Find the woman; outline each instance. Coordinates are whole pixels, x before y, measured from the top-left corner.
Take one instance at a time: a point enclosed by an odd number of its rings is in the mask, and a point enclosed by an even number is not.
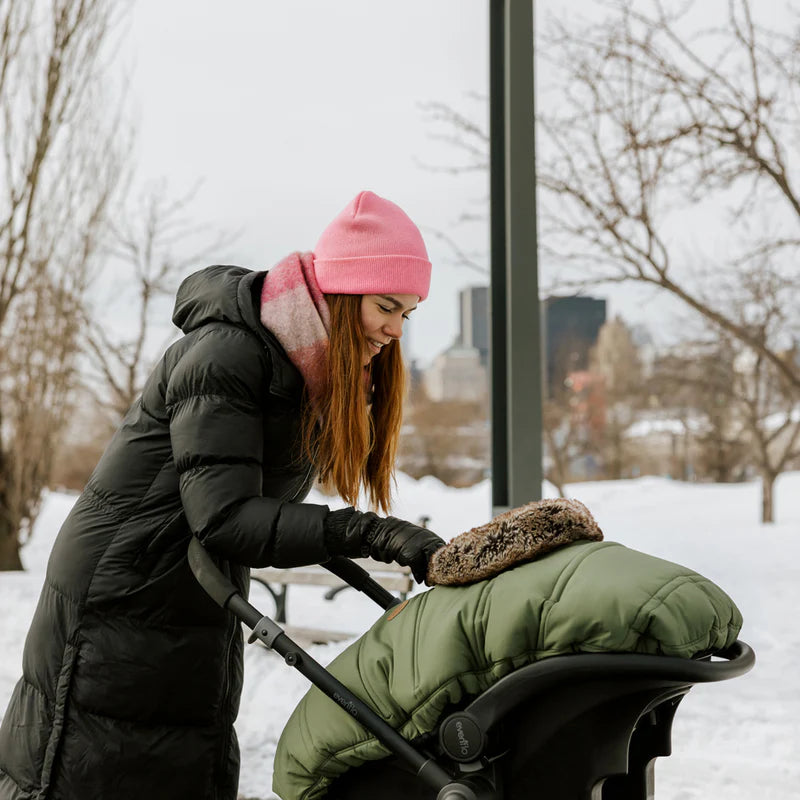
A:
[[[206,596],[187,568],[186,547],[196,534],[235,583],[246,593],[249,567],[272,565],[286,567],[321,562],[334,555],[367,556],[408,565],[422,582],[430,555],[444,543],[435,534],[405,521],[365,512],[302,503],[316,475],[352,505],[362,489],[375,507],[388,511],[405,376],[398,345],[405,319],[428,294],[431,266],[419,231],[399,206],[363,191],[325,229],[313,253],[293,253],[266,274],[218,265],[189,276],[179,288],[173,319],[185,335],[166,352],[118,430],[57,537],[24,652],[22,674],[0,728],[0,798],[63,800],[236,800],[239,754],[233,726],[242,684],[242,638],[239,624]]]

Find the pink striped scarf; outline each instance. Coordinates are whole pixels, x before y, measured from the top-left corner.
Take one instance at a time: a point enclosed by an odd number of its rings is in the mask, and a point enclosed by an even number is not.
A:
[[[268,271],[264,281],[261,296],[260,318],[263,325],[274,334],[304,379],[309,397],[315,404],[324,389],[330,325],[330,314],[325,298],[316,281],[312,253],[292,253]]]

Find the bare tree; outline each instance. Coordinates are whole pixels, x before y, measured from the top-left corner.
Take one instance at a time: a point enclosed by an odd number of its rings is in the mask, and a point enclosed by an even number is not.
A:
[[[693,14],[706,5],[692,0],[678,4],[652,0],[611,0],[597,3],[607,16],[582,26],[553,23],[539,43],[538,179],[542,260],[555,274],[549,289],[562,292],[624,282],[635,283],[667,295],[754,354],[751,381],[762,383],[754,371],[768,368],[780,377],[793,409],[800,403],[800,366],[783,355],[800,336],[800,275],[796,267],[800,249],[800,197],[794,184],[800,124],[800,28],[776,30],[760,24],[753,13],[769,13],[770,7],[745,0],[727,0],[726,13],[710,28]],[[467,154],[486,146],[486,131],[441,105],[433,108],[437,122],[452,125]],[[706,227],[688,238],[700,218]],[[468,168],[480,166],[474,157]],[[765,478],[764,493],[772,484]]]
[[[646,392],[643,386],[640,359],[630,331],[621,319],[616,318],[605,323],[600,329],[597,342],[590,355],[591,370],[601,378],[603,402],[603,423],[594,442],[606,478],[615,479],[629,476],[631,463],[629,441],[626,434],[646,400]]]
[[[731,388],[749,442],[753,445],[752,460],[760,476],[762,488],[761,505],[761,518],[763,522],[772,522],[774,518],[774,483],[778,476],[800,456],[800,409],[797,404],[797,393],[781,371],[758,350],[747,348],[739,354],[736,376]],[[791,369],[798,369],[797,350],[793,349],[782,355]]]
[[[793,389],[786,380],[761,353],[740,343],[719,329],[710,328],[704,340],[684,343],[658,365],[650,388],[663,399],[664,404],[689,409],[695,418],[697,430],[694,434],[701,462],[698,466],[707,470],[715,480],[724,481],[740,476],[746,466],[759,475],[762,485],[761,520],[766,523],[774,520],[774,484],[777,476],[800,456],[800,418]],[[799,352],[794,347],[779,356],[797,366]],[[764,331],[752,330],[751,336],[763,339]]]
[[[735,354],[729,338],[721,343],[715,335],[704,339],[685,340],[657,359],[647,385],[652,411],[678,421],[680,432],[674,432],[672,459],[670,474],[687,478],[690,471],[698,479],[711,479],[717,482],[728,482],[743,478],[748,459],[742,420],[730,395],[736,378],[734,364]]]
[[[590,345],[585,339],[573,333],[562,332],[547,362],[542,424],[544,448],[544,477],[555,486],[560,496],[564,495],[566,483],[584,477],[586,469],[575,469],[580,465],[595,461],[598,440],[604,427],[602,377],[589,371]]]
[[[538,177],[545,204],[543,235],[547,253],[564,268],[583,272],[571,282],[578,285],[631,281],[660,288],[770,362],[800,394],[800,371],[780,358],[781,341],[753,336],[753,322],[769,309],[753,304],[750,321],[737,319],[727,310],[748,291],[751,304],[758,298],[746,285],[755,266],[761,278],[781,287],[780,300],[785,310],[800,285],[795,266],[799,248],[800,199],[791,182],[796,130],[800,120],[795,95],[800,86],[796,53],[800,41],[755,25],[748,0],[729,0],[727,20],[712,29],[692,34],[687,17],[695,3],[685,3],[671,15],[659,0],[651,0],[649,13],[641,10],[644,4],[621,0],[609,5],[614,13],[604,22],[577,32],[561,26],[543,41],[547,57],[563,77],[558,103],[548,104],[540,118],[543,157]],[[722,257],[688,247],[682,240],[679,226],[688,208],[706,211],[713,207],[726,209],[730,231],[718,248]],[[796,315],[781,331],[783,338],[799,329]],[[769,208],[768,217],[758,218],[761,208]]]
[[[75,297],[57,288],[45,285],[40,292],[24,294],[20,301],[17,327],[3,358],[8,380],[3,403],[6,423],[13,432],[12,445],[3,451],[7,515],[19,524],[26,525],[36,518],[42,491],[47,486],[54,450],[69,413],[69,407],[65,401],[73,381],[79,314]]]
[[[0,209],[0,569],[20,569],[19,546],[34,522],[51,455],[63,427],[79,339],[75,326],[111,198],[116,187],[124,155],[119,136],[120,116],[110,113],[102,94],[105,47],[116,22],[112,13],[118,7],[107,0],[54,0],[50,3],[5,0],[0,3],[0,143],[2,147]]]
[[[139,198],[121,211],[110,225],[109,243],[103,254],[115,268],[111,306],[118,313],[122,302],[129,323],[109,325],[105,299],[87,305],[84,330],[88,361],[84,370],[84,378],[94,389],[101,408],[110,415],[110,423],[115,427],[140,393],[152,361],[174,335],[174,331],[164,334],[165,322],[170,321],[159,301],[171,298],[189,268],[204,266],[205,259],[231,243],[238,235],[212,231],[192,220],[190,209],[200,185],[177,198],[171,197],[165,182],[161,181],[145,189]],[[160,336],[163,341],[154,342]]]
[[[448,400],[438,401],[431,400],[422,387],[417,387],[412,394],[402,430],[398,456],[398,468],[415,478],[431,474],[450,486],[469,486],[483,479],[489,466],[489,441],[486,402],[473,402]]]
[[[489,135],[484,125],[473,120],[468,111],[459,111],[441,102],[429,102],[420,104],[419,108],[430,130],[429,137],[445,145],[449,163],[436,163],[420,162],[420,166],[428,171],[447,174],[456,177],[488,172],[489,168]],[[462,230],[475,222],[485,226],[488,212],[489,200],[484,191],[478,189],[473,197],[460,190],[461,203],[453,209],[454,216],[447,230],[425,228],[425,235],[441,242],[450,253],[450,261],[458,266],[479,274],[487,281],[490,273],[488,255],[485,250],[468,248],[462,239]],[[468,99],[472,101],[470,106],[477,106],[478,114],[484,113],[488,99],[476,93],[471,93]]]
[[[569,391],[563,387],[554,393],[553,397],[545,399],[543,403],[542,426],[544,445],[544,476],[556,489],[560,497],[566,496],[566,484],[573,479],[572,464],[575,458],[587,453],[585,420],[573,409]]]

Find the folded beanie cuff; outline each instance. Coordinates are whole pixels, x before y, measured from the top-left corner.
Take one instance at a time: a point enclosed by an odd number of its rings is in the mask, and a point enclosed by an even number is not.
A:
[[[431,262],[420,257],[403,254],[385,254],[340,258],[314,258],[314,270],[318,285],[324,294],[375,294],[384,293],[411,294],[419,296],[420,301],[425,300],[429,292],[431,273]]]

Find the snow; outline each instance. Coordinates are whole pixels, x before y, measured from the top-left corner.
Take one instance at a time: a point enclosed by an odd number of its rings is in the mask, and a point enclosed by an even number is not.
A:
[[[769,800],[800,799],[800,625],[797,618],[800,598],[800,472],[781,475],[776,484],[776,524],[764,525],[758,521],[760,504],[758,483],[728,485],[686,484],[659,478],[573,484],[567,493],[583,501],[593,512],[607,538],[688,566],[717,582],[736,602],[745,617],[741,636],[757,653],[757,666],[748,675],[731,681],[695,687],[679,708],[673,729],[673,755],[656,761],[656,796],[665,800],[749,800],[755,796]],[[307,689],[305,679],[260,645],[251,645],[246,652],[245,683],[237,729],[242,750],[241,797],[271,799],[271,770],[276,741],[288,715]],[[76,497],[52,492],[47,497],[33,536],[22,552],[27,573],[0,573],[4,612],[0,622],[0,711],[4,708],[20,673],[23,642],[36,603],[51,542]],[[412,520],[429,515],[429,526],[447,539],[491,517],[489,482],[466,489],[452,489],[429,477],[416,481],[400,475],[394,514]],[[323,600],[323,588],[292,586],[288,606],[290,622],[361,633],[380,614],[378,607],[354,591],[341,592],[333,602]],[[311,647],[312,655],[323,664],[333,659],[348,643]],[[250,600],[267,614],[273,610],[269,596],[256,585]],[[331,502],[316,494],[308,501]]]
[[[659,434],[684,435],[688,432],[700,433],[703,429],[703,424],[698,420],[686,420],[671,418],[657,418],[653,419],[641,419],[629,426],[624,433],[625,437],[630,438],[646,437]]]

